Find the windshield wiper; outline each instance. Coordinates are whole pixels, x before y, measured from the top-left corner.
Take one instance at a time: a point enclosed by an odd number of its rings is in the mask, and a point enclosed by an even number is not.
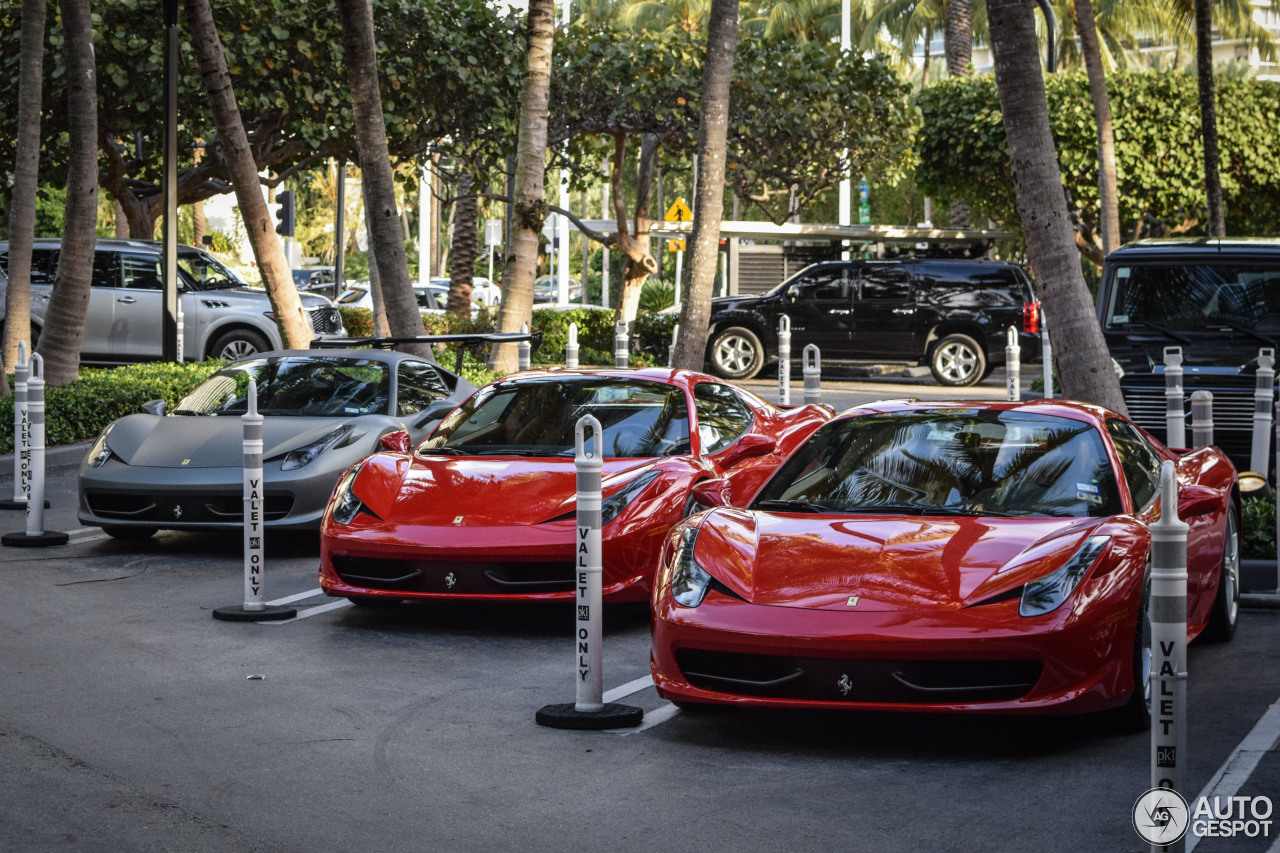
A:
[[[1188,345],[1192,343],[1191,339],[1184,335],[1174,331],[1164,326],[1148,321],[1139,321],[1135,324],[1150,329],[1160,333],[1171,340]]]
[[[193,410],[191,409],[180,408],[172,410],[171,414],[176,415],[205,416],[210,416],[209,412]]]
[[[1207,325],[1215,326],[1248,336],[1260,342],[1274,347],[1276,343],[1274,340],[1247,328],[1236,325],[1229,322],[1215,319],[1207,321]]]
[[[457,456],[472,455],[472,451],[456,446],[443,446],[432,448],[420,448],[418,452],[420,456],[443,455],[450,455]]]
[[[752,505],[751,509],[803,512],[822,514],[842,511],[835,508],[821,505],[807,500],[799,499],[784,500],[780,499],[768,499],[758,501]]]

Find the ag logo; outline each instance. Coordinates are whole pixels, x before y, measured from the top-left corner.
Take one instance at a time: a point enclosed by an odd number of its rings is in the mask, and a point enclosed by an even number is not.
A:
[[[1157,788],[1148,791],[1140,797],[1134,805],[1132,818],[1135,830],[1149,844],[1163,846],[1175,844],[1184,836],[1188,828],[1189,808],[1184,798],[1174,790]]]

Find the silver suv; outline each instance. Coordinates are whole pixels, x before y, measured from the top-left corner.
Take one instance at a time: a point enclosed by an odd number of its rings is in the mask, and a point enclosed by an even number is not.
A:
[[[90,299],[83,333],[81,361],[88,364],[114,364],[161,359],[163,352],[162,323],[161,244],[151,241],[101,239],[97,240]],[[179,295],[183,318],[183,358],[196,361],[211,357],[230,360],[283,346],[266,291],[251,287],[234,272],[203,250],[183,245],[178,247]],[[58,239],[36,239],[33,249],[31,277],[31,318],[33,339],[38,339],[55,278],[60,247]],[[317,294],[299,293],[317,337],[345,337],[340,315],[330,300]],[[8,242],[0,242],[0,313],[8,283]]]

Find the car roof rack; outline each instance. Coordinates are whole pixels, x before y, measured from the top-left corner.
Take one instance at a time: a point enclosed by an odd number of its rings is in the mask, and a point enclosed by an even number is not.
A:
[[[364,347],[383,349],[394,349],[396,345],[410,343],[459,343],[454,372],[460,376],[465,350],[478,350],[483,344],[531,341],[531,352],[540,346],[543,336],[542,331],[528,332],[454,334],[415,336],[366,337],[337,339],[329,338],[312,340],[311,349],[344,349]]]

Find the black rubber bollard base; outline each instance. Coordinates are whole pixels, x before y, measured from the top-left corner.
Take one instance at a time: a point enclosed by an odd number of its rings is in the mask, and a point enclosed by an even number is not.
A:
[[[0,502],[0,510],[26,510],[28,505],[27,501],[4,500]],[[47,509],[51,508],[50,503],[46,500],[43,505]]]
[[[259,610],[246,610],[242,604],[215,609],[212,613],[213,618],[224,621],[245,622],[270,621],[276,621],[293,618],[298,614],[296,608],[281,606],[268,606]]]
[[[643,718],[643,710],[637,707],[614,703],[606,703],[600,711],[588,712],[577,711],[575,703],[547,705],[536,713],[535,720],[540,725],[562,729],[593,730],[633,727],[638,726]]]
[[[67,544],[69,540],[69,535],[63,532],[49,531],[44,531],[38,534],[30,535],[24,532],[7,533],[0,537],[0,544],[18,547],[37,547],[58,546]]]

